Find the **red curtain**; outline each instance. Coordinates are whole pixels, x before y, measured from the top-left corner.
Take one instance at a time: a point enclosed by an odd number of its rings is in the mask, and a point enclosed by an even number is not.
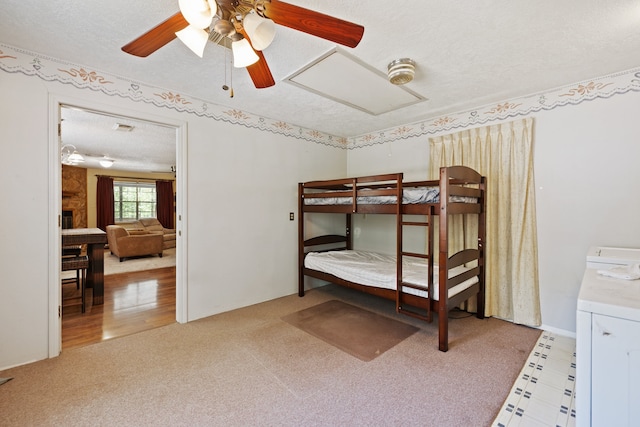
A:
[[[97,227],[105,231],[107,225],[114,224],[114,203],[113,178],[104,176],[98,176],[96,200],[97,218]]]
[[[174,206],[173,181],[156,181],[156,190],[157,202],[156,206],[157,212],[157,219],[165,228],[174,229]]]

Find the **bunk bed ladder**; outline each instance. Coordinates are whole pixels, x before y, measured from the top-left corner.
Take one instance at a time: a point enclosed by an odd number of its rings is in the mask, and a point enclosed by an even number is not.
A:
[[[432,308],[434,264],[432,255],[433,253],[433,237],[434,233],[432,225],[433,213],[433,208],[430,208],[425,221],[405,221],[402,212],[398,212],[397,231],[397,273],[396,296],[396,308],[397,312],[426,321],[430,323],[433,319]],[[428,263],[428,287],[406,282],[404,280],[402,262],[405,257],[410,257],[426,259]],[[405,252],[403,245],[403,231],[405,227],[426,227],[428,235],[428,241],[426,247],[426,253]],[[407,293],[407,288],[424,291],[428,294],[427,304],[423,312],[410,308],[403,305],[403,295]]]

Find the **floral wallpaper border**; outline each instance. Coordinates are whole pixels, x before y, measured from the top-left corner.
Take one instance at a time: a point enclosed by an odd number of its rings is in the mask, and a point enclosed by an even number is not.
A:
[[[475,109],[437,117],[397,127],[365,134],[349,139],[347,146],[350,149],[368,146],[426,135],[438,134],[460,128],[475,127],[494,121],[502,120],[569,105],[576,105],[586,101],[602,98],[608,98],[614,95],[627,93],[631,91],[640,91],[640,68],[630,70],[593,79],[524,97],[517,98],[499,103],[486,105]]]
[[[347,138],[341,137],[302,127],[285,122],[255,115],[251,113],[219,105],[194,97],[102,72],[86,66],[77,65],[0,43],[0,70],[10,73],[19,73],[40,78],[46,81],[54,81],[64,84],[69,84],[79,89],[87,89],[103,93],[109,96],[115,96],[187,113],[283,135],[344,149],[348,143]]]
[[[70,84],[79,89],[88,89],[109,95],[121,97],[199,116],[292,137],[316,143],[344,149],[352,149],[444,132],[471,126],[479,126],[491,121],[497,121],[569,105],[576,105],[586,101],[640,90],[640,68],[630,70],[573,84],[536,94],[457,113],[450,114],[348,138],[333,135],[281,121],[222,106],[200,99],[98,71],[85,66],[73,64],[0,43],[0,69],[9,73],[19,73],[65,84]]]

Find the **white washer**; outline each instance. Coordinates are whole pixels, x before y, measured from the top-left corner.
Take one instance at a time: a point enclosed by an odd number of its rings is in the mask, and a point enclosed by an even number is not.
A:
[[[587,264],[577,302],[576,363],[576,420],[578,426],[636,426],[640,424],[640,280],[627,280],[611,278],[598,274],[597,270],[640,263],[640,249],[592,247],[587,256]]]
[[[599,247],[591,247],[587,255],[587,268],[605,269],[608,268],[621,265],[627,265],[636,263],[640,263],[640,249],[631,248]]]

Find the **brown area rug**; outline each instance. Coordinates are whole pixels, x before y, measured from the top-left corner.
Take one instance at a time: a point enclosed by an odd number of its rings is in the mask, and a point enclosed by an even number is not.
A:
[[[363,361],[370,361],[399,343],[416,332],[418,328],[337,300],[331,300],[312,307],[281,317],[284,321],[334,346]]]

